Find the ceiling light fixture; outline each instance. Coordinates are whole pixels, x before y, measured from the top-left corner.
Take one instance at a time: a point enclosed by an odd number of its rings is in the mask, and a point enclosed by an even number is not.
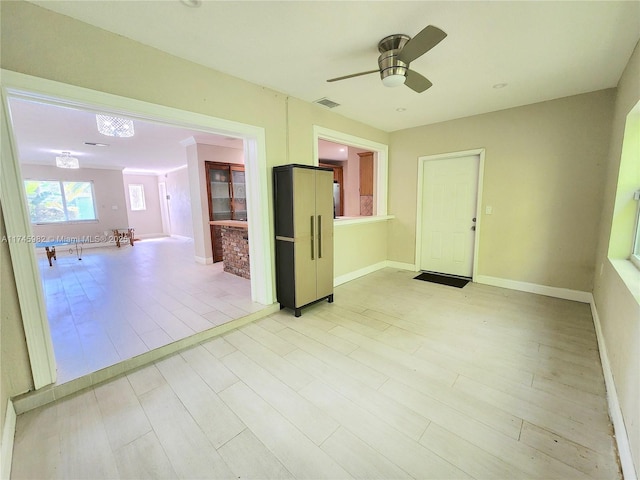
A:
[[[56,156],[56,166],[60,168],[75,169],[79,169],[79,162],[77,158],[71,156],[70,152],[61,152],[61,156]]]
[[[396,74],[390,74],[383,77],[382,80],[383,85],[390,87],[396,87],[404,84],[406,80],[406,76],[404,74],[400,74],[394,73]]]
[[[96,118],[98,130],[103,135],[115,137],[132,137],[134,134],[134,126],[132,120],[104,115],[96,114]]]

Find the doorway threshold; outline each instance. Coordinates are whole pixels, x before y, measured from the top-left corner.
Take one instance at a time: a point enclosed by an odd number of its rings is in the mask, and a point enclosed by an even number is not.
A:
[[[17,415],[24,413],[56,401],[85,389],[89,388],[131,372],[186,349],[194,346],[265,317],[281,310],[279,303],[275,303],[248,315],[217,326],[144,353],[110,366],[61,384],[54,384],[14,397],[12,401]]]

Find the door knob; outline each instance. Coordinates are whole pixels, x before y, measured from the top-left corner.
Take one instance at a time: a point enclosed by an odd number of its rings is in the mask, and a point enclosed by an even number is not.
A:
[[[475,225],[471,227],[471,230],[474,231],[476,230],[476,226]]]

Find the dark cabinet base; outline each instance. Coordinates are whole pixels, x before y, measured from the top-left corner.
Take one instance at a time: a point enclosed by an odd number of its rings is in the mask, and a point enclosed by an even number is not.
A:
[[[300,317],[301,315],[301,310],[306,307],[325,300],[326,299],[329,303],[333,303],[334,301],[334,294],[330,294],[330,295],[320,298],[308,304],[301,306],[297,308],[288,306],[281,303],[280,304],[280,308],[281,310],[285,308],[292,308],[294,311],[294,316],[296,317]]]

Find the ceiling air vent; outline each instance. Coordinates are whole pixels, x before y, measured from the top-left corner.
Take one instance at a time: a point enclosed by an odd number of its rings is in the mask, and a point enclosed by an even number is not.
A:
[[[337,103],[332,101],[325,97],[320,99],[319,99],[314,102],[315,103],[322,105],[329,108],[334,108],[341,105]]]

